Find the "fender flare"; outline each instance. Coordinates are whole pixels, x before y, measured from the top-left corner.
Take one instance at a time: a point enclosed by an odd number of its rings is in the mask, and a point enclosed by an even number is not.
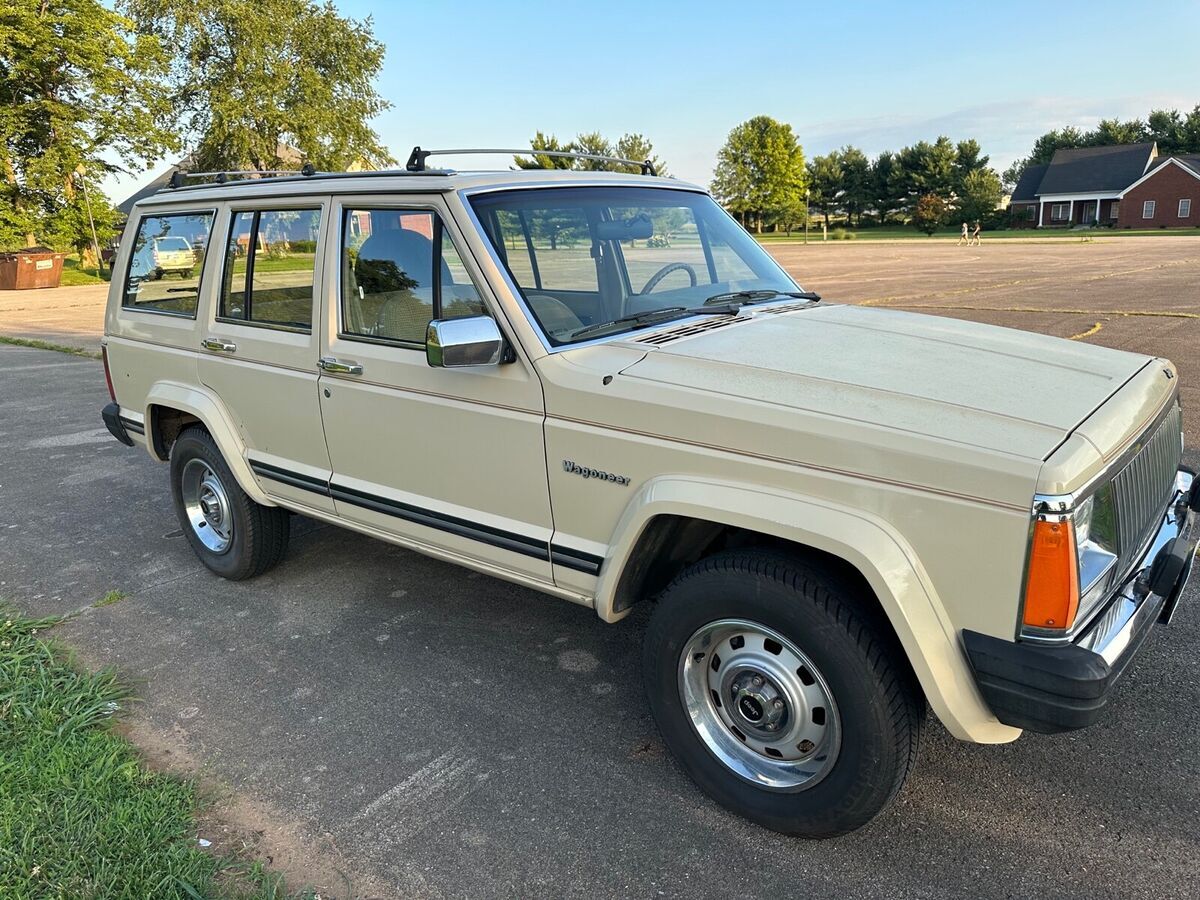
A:
[[[157,425],[151,411],[154,407],[161,406],[179,410],[196,416],[210,433],[239,486],[255,502],[265,506],[277,505],[260,488],[245,458],[244,447],[236,427],[221,401],[214,395],[197,387],[177,382],[161,381],[153,385],[147,395],[144,413],[147,432],[146,449],[156,459],[151,429]]]
[[[824,551],[853,565],[873,589],[935,713],[955,737],[982,743],[1003,743],[1016,739],[1022,731],[1000,723],[982,698],[954,627],[915,552],[895,529],[873,514],[845,508],[816,498],[769,491],[758,485],[726,482],[694,476],[664,476],[647,482],[629,503],[619,523],[597,587],[596,611],[604,621],[617,621],[627,613],[613,609],[618,582],[648,523],[659,515],[683,516],[759,532]]]

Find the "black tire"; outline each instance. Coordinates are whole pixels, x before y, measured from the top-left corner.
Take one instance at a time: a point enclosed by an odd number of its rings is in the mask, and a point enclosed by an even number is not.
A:
[[[854,583],[816,565],[766,550],[737,550],[711,556],[684,570],[663,593],[648,623],[644,647],[644,675],[650,705],[666,744],[695,783],[720,804],[756,823],[776,831],[811,838],[839,836],[865,825],[894,799],[916,759],[925,715],[925,700],[890,626],[863,601]],[[797,788],[771,789],[751,782],[729,768],[701,738],[684,704],[681,683],[681,654],[697,630],[724,619],[741,619],[767,627],[793,643],[820,671],[840,714],[840,749],[826,773],[814,783]]]
[[[290,514],[280,507],[266,507],[255,502],[241,489],[208,431],[201,426],[193,425],[181,431],[171,450],[170,467],[172,495],[177,516],[184,534],[198,557],[213,572],[229,580],[244,580],[262,574],[277,564],[285,554],[290,534]],[[233,525],[228,548],[221,552],[214,552],[201,541],[188,515],[183,495],[183,471],[190,460],[202,460],[219,479],[227,497]]]

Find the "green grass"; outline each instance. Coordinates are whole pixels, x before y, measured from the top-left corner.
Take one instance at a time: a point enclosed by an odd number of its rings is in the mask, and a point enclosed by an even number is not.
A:
[[[91,607],[100,608],[115,604],[125,599],[129,596],[120,590],[110,590],[102,597],[93,603]]]
[[[0,335],[0,344],[5,344],[43,350],[47,350],[94,359],[101,359],[101,353],[84,348],[58,344],[36,339],[27,339]]]
[[[94,267],[84,268],[78,256],[71,255],[64,259],[62,275],[59,286],[75,286],[93,284],[107,283],[111,277],[109,271],[106,267],[100,275]]]
[[[200,804],[193,783],[146,769],[131,744],[113,731],[113,721],[128,700],[128,693],[112,669],[89,674],[77,670],[61,648],[44,636],[60,619],[26,620],[8,607],[0,607],[0,895],[11,900],[42,898],[280,898],[286,896],[281,880],[256,864],[236,863],[211,856],[198,848],[195,817]]]

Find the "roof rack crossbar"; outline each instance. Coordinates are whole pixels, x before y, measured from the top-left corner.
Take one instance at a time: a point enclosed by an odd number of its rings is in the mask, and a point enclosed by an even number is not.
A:
[[[521,149],[471,148],[425,150],[415,145],[406,164],[406,170],[415,172],[424,171],[426,158],[433,155],[491,155],[540,156],[598,161],[637,167],[642,175],[655,176],[657,173],[651,160],[635,160],[612,156],[560,150],[544,150],[532,148]]]

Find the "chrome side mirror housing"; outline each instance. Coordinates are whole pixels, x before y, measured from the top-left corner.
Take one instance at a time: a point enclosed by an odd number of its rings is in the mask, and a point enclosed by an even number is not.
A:
[[[433,320],[427,325],[426,348],[428,365],[437,368],[450,368],[497,365],[505,361],[507,347],[503,336],[494,319],[487,315],[451,319]]]

